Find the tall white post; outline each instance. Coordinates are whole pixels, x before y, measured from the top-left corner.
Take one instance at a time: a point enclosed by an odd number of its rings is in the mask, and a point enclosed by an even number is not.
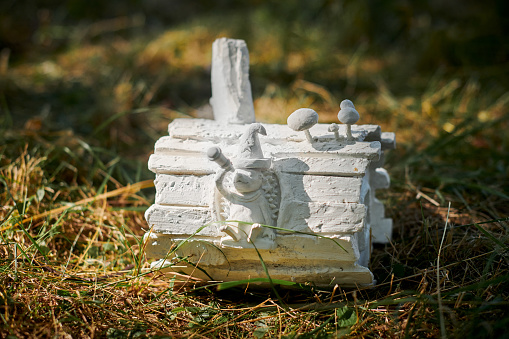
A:
[[[255,116],[250,83],[249,78],[249,53],[245,41],[233,39],[221,38],[213,42],[212,53],[212,68],[211,72],[212,96],[210,100],[213,110],[215,120],[222,123],[239,124],[247,124],[255,122]]]

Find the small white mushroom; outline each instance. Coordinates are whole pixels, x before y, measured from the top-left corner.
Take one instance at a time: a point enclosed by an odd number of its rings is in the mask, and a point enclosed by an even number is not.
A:
[[[351,141],[354,140],[351,131],[351,125],[356,123],[360,117],[353,104],[350,100],[343,100],[340,105],[341,108],[338,114],[338,119],[343,123],[347,125],[347,140]]]
[[[333,132],[337,141],[340,141],[339,132],[338,134],[339,127],[336,123],[332,123],[328,128],[329,133],[330,132]]]
[[[306,135],[307,140],[311,143],[314,141],[309,131],[310,128],[315,125],[318,121],[318,114],[314,110],[307,108],[302,108],[295,111],[288,117],[287,122],[288,126],[292,129],[296,131],[304,131]]]
[[[354,108],[355,108],[355,107],[352,101],[350,100],[347,99],[343,100],[340,104],[340,108],[342,109],[347,107]]]

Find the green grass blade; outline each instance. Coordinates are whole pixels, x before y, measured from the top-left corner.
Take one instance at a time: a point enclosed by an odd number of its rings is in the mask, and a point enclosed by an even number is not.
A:
[[[493,236],[493,235],[478,224],[474,222],[474,226],[482,233],[491,240],[502,248],[506,250],[509,250],[509,246]]]
[[[47,264],[49,261],[46,255],[40,247],[36,240],[30,235],[24,227],[22,223],[21,222],[18,224],[21,229],[23,232],[25,234],[32,244],[37,250],[44,258]]]

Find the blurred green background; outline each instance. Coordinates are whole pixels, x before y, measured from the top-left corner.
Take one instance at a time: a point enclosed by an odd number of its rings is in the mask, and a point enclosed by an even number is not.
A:
[[[360,123],[375,123],[398,134],[399,149],[394,153],[402,176],[405,167],[423,186],[443,188],[448,185],[444,176],[455,182],[466,175],[468,187],[495,185],[499,191],[501,178],[507,175],[507,137],[501,132],[507,128],[507,104],[509,100],[509,2],[501,0],[471,1],[448,0],[442,1],[367,0],[319,1],[241,1],[229,0],[211,1],[141,0],[119,1],[21,1],[7,0],[0,3],[0,121],[5,144],[30,140],[37,135],[53,144],[80,145],[76,138],[102,150],[93,154],[106,164],[117,156],[127,163],[116,177],[122,182],[151,177],[145,165],[156,139],[167,133],[166,126],[173,118],[209,116],[211,44],[216,38],[224,36],[246,40],[251,58],[250,72],[257,119],[262,122],[283,123],[293,110],[302,107],[312,107],[319,113],[321,122],[335,122],[340,100],[352,99],[361,114]],[[20,153],[20,147],[2,151],[7,157]],[[136,178],[124,175],[137,171]],[[417,151],[421,152],[418,158],[411,156]]]

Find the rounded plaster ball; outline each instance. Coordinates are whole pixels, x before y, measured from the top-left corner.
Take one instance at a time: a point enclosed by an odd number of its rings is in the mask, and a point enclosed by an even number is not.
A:
[[[340,141],[338,130],[339,130],[339,126],[335,123],[333,123],[328,127],[328,131],[331,132],[333,132],[336,140],[339,141]]]
[[[303,131],[308,129],[315,125],[318,121],[318,114],[314,110],[307,108],[302,108],[295,111],[288,117],[287,122],[288,126],[292,129],[296,131]]]
[[[358,112],[353,108],[349,107],[345,107],[340,110],[338,114],[338,118],[342,123],[350,125],[354,124],[358,121],[360,117]]]
[[[328,127],[328,131],[331,132],[337,132],[339,130],[339,126],[335,123],[333,123]]]
[[[352,108],[356,108],[355,107],[352,101],[347,99],[343,100],[340,104],[340,108],[343,109],[348,107]]]

